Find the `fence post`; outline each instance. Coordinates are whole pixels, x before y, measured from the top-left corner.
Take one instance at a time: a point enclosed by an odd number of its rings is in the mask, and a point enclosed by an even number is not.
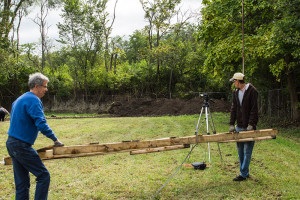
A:
[[[271,90],[269,90],[268,93],[268,114],[270,118],[272,114],[271,111],[272,113],[271,109],[272,111],[271,106],[271,97],[270,99],[271,94]]]

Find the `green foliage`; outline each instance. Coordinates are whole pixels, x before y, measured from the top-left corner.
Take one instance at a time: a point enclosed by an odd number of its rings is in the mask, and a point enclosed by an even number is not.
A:
[[[45,67],[41,69],[41,57],[38,53],[38,44],[24,44],[17,50],[16,41],[10,43],[9,38],[2,37],[4,32],[4,21],[0,21],[0,61],[0,95],[8,94],[16,96],[27,90],[27,78],[29,74],[38,71],[42,72],[50,78],[49,89],[49,94],[67,98],[75,97],[80,95],[133,94],[137,96],[182,97],[189,97],[196,92],[212,91],[231,93],[231,85],[228,81],[234,72],[242,71],[242,27],[241,2],[233,0],[203,0],[202,19],[197,27],[184,20],[175,24],[166,23],[178,11],[176,5],[182,1],[176,0],[166,0],[140,1],[145,12],[145,18],[149,23],[144,29],[134,31],[128,40],[118,36],[110,39],[110,33],[107,25],[110,14],[106,12],[107,0],[53,0],[48,3],[52,6],[59,6],[63,8],[62,16],[63,20],[59,25],[61,47],[57,50],[48,52]],[[245,16],[245,67],[246,81],[253,83],[262,93],[274,88],[289,88],[287,78],[292,71],[296,81],[299,76],[300,38],[299,1],[279,0],[244,0]],[[298,82],[294,82],[295,87],[288,91],[298,91],[300,86]],[[32,1],[28,1],[24,8],[29,8]],[[2,8],[1,17],[5,14]]]
[[[138,62],[142,59],[145,59],[145,56],[147,56],[148,47],[147,38],[146,34],[145,34],[140,31],[135,31],[130,37],[126,48],[125,50],[126,54],[126,58],[127,58],[130,64],[134,62],[134,63]]]
[[[274,53],[273,57],[277,56],[274,63],[271,67],[273,74],[277,77],[279,77],[280,73],[279,71],[281,70],[281,72],[291,71],[297,66],[299,66],[300,52],[300,18],[299,9],[300,5],[299,1],[289,1],[285,0],[279,2],[276,8],[280,14],[280,18],[276,19],[272,25],[271,30],[271,34],[269,38],[269,46],[274,49]]]
[[[289,88],[292,104],[295,105],[298,103],[296,92],[299,89],[300,85],[293,80],[293,76],[299,76],[295,69],[299,64],[299,51],[300,47],[299,39],[300,28],[299,1],[293,1],[285,0],[281,1],[275,0],[264,1],[250,0],[244,0],[244,19],[245,23],[244,28],[245,50],[245,70],[246,80],[252,82],[261,91],[276,87],[285,87]],[[241,2],[232,0],[222,0],[212,1],[207,0],[202,2],[206,5],[202,11],[202,20],[197,33],[195,34],[198,41],[203,42],[205,49],[205,56],[204,69],[206,73],[210,73],[224,84],[235,72],[242,71],[242,25]],[[298,112],[294,105],[294,113]],[[280,82],[281,86],[275,82]]]
[[[72,93],[71,93],[70,89],[74,83],[73,84],[73,80],[71,77],[67,72],[68,72],[68,66],[64,65],[63,67],[62,65],[62,70],[60,70],[58,74],[56,71],[54,78],[53,76],[50,76],[49,89],[49,93],[52,94],[53,94],[59,97],[67,97],[71,96]],[[50,72],[46,73],[49,74],[50,74]]]
[[[6,68],[7,69],[9,69],[9,54],[6,50],[6,49],[0,47],[0,61],[1,59],[0,66],[0,71],[1,69],[0,73],[3,75],[5,75]]]
[[[97,55],[100,51],[102,47],[103,33],[103,26],[101,25],[102,21],[105,16],[104,10],[106,6],[106,1],[101,1],[91,0],[87,1],[73,0],[64,0],[64,7],[62,16],[64,19],[64,23],[59,23],[58,27],[60,31],[60,42],[67,45],[68,47],[67,53],[72,63],[68,64],[74,81],[75,88],[75,92],[84,92],[86,95],[89,91],[88,90],[89,75],[93,68],[96,64],[98,60]]]

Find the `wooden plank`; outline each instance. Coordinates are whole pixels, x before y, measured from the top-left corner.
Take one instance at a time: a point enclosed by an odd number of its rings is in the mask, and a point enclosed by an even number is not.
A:
[[[101,155],[105,155],[115,153],[117,152],[93,152],[91,153],[85,153],[71,154],[57,155],[53,155],[53,158],[50,159],[56,159],[69,158],[84,157],[92,156]],[[46,158],[45,160],[47,160]]]
[[[53,149],[49,150],[44,151],[46,152],[39,152],[39,155],[42,160],[45,159],[49,159],[53,158]]]
[[[145,141],[133,140],[114,143],[101,144],[97,143],[92,143],[85,145],[66,146],[60,147],[54,147],[53,145],[39,149],[37,151],[42,160],[65,158],[84,157],[86,156],[103,155],[114,153],[127,152],[137,153],[142,152],[158,152],[164,150],[170,150],[181,149],[174,146],[181,145],[188,145],[197,143],[197,136],[195,135],[193,136],[164,138],[152,140]],[[230,142],[249,141],[253,141],[271,139],[276,138],[279,130],[273,129],[262,129],[264,130],[246,131],[238,133],[223,133],[211,135],[198,135],[198,143],[217,142]],[[4,160],[5,165],[13,163],[10,157],[5,157]]]
[[[51,146],[48,146],[38,149],[37,152],[44,152],[48,150],[53,150],[54,145],[49,145]]]
[[[46,147],[38,150],[37,151],[38,153],[42,161],[43,160],[48,159],[52,159],[53,157],[53,149],[48,150],[45,150],[50,148],[48,147]],[[9,156],[5,157],[4,158],[4,164],[7,165],[12,165],[12,158]],[[53,144],[52,147],[53,148]]]
[[[142,154],[158,152],[173,150],[184,149],[184,148],[188,148],[191,146],[188,144],[184,145],[181,145],[167,146],[155,148],[150,148],[139,150],[134,151],[130,151],[130,155]]]
[[[5,157],[4,157],[3,161],[4,159],[4,165],[12,165],[12,158],[9,156]]]
[[[101,144],[85,145],[66,146],[60,147],[54,147],[53,155],[77,154],[83,153],[102,152],[107,152],[105,153],[114,152],[123,152],[129,150],[136,150],[141,149],[154,148],[168,146],[180,145],[189,144],[197,144],[197,135],[193,136],[181,137],[177,138],[175,137],[144,141],[136,141],[122,142]],[[198,135],[198,143],[216,142],[229,141],[233,142],[241,139],[262,137],[269,136],[276,136],[278,132],[276,129],[263,129],[265,130],[246,131],[238,133],[223,133],[212,135]]]
[[[132,149],[125,150],[117,152],[111,151],[113,152],[97,152],[85,153],[71,154],[57,155],[53,155],[53,154],[47,157],[42,154],[39,154],[42,160],[54,159],[67,158],[83,157],[99,155],[105,155],[109,154],[118,153],[130,152],[130,153],[132,156],[131,152],[135,152],[139,151],[141,152],[135,154],[140,154],[144,151],[145,153],[158,152],[164,151],[181,149],[190,147],[190,145],[176,145],[174,146],[170,146],[155,148],[144,149],[142,150],[132,151]]]
[[[249,138],[234,140],[222,141],[219,143],[224,143],[237,142],[241,142],[256,141],[265,140],[272,139],[276,139],[276,136],[265,136],[265,137]]]
[[[135,152],[139,151],[142,152],[144,151],[145,153],[158,152],[164,151],[181,149],[185,148],[189,148],[191,146],[189,145],[176,145],[174,146],[170,146],[155,148],[144,149],[135,151],[132,151],[132,149],[125,150],[117,152],[111,151],[113,152],[97,152],[85,153],[71,154],[57,155],[53,155],[53,156],[48,158],[44,157],[41,158],[44,160],[53,159],[68,158],[83,157],[99,155],[104,155],[118,153],[130,152],[130,153],[132,156],[131,152]],[[135,154],[139,154],[141,153],[137,153]],[[150,152],[145,152],[148,151]]]

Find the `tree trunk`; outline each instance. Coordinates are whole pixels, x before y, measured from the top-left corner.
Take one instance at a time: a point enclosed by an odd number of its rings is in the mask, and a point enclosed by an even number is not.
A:
[[[294,82],[294,71],[290,71],[289,73],[288,71],[288,78],[287,76],[288,82],[288,88],[290,96],[291,103],[292,115],[292,120],[298,120],[299,118],[299,111],[298,107],[299,101],[297,94],[296,89]]]
[[[115,53],[114,64],[114,74],[116,74],[117,68],[117,61],[118,55],[119,54]]]
[[[17,28],[17,49],[16,47],[17,53],[17,62],[19,62],[19,44],[20,44],[19,40],[20,36],[19,38],[19,33],[21,22],[23,16],[20,14],[19,19],[18,25]]]
[[[157,64],[156,79],[156,83],[158,89],[160,82],[160,59],[159,55],[155,55],[157,56]],[[157,40],[156,47],[159,47],[160,43],[159,44],[160,40],[160,33],[158,28],[157,33]]]
[[[111,54],[110,63],[110,71],[112,71],[113,60],[114,58],[114,53]]]
[[[152,41],[153,43],[152,38],[152,32],[151,27],[152,27],[150,22],[150,25],[148,33],[148,36],[149,40],[148,38],[149,44],[149,64],[148,62],[149,66],[152,62],[152,47],[153,49],[152,45]]]
[[[15,17],[17,16],[17,12],[18,12],[22,5],[26,0],[21,0],[17,3],[15,5],[14,10],[10,10],[12,6],[12,4],[11,0],[4,0],[3,5],[3,13],[0,14],[3,14],[1,22],[1,25],[3,25],[4,30],[0,35],[0,40],[5,39],[8,41],[9,34],[13,26],[13,22],[15,21]]]
[[[172,79],[173,67],[173,63],[172,61],[170,73],[169,86],[169,98],[172,99],[172,85],[171,87],[172,83]]]
[[[108,39],[108,35],[106,35],[105,38],[106,42],[105,40],[105,51],[104,58],[105,64],[105,68],[107,72],[109,71],[108,64],[109,49],[107,48],[109,48]]]

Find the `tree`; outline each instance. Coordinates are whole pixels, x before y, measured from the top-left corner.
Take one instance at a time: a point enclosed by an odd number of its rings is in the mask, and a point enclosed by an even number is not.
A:
[[[127,41],[127,45],[125,48],[126,56],[130,64],[137,63],[144,59],[147,59],[147,52],[148,48],[147,37],[147,33],[144,33],[146,32],[136,30],[129,38],[129,41]]]
[[[9,54],[14,51],[13,50],[10,45],[9,36],[10,33],[13,28],[14,24],[19,12],[22,9],[26,10],[25,9],[31,6],[34,0],[2,0],[4,1],[0,1],[0,55],[1,61],[0,65],[2,69],[8,69],[11,64],[9,58]],[[3,72],[8,71],[6,70]]]
[[[20,53],[19,42],[19,30],[23,16],[28,14],[28,8],[32,6],[34,0],[2,0],[0,3],[0,80],[1,89],[0,93],[8,94],[17,97],[20,93],[20,92],[24,91],[24,87],[17,83],[24,80],[23,78],[27,75],[26,73],[31,71],[31,67],[27,66],[20,62],[19,57]],[[15,40],[15,31],[17,36]]]
[[[41,62],[41,70],[40,70],[42,73],[45,66],[46,58],[47,34],[49,27],[47,24],[46,17],[47,19],[48,13],[48,0],[41,0],[40,5],[40,14],[36,16],[37,17],[33,20],[39,27],[41,38],[42,53]]]
[[[108,17],[109,15],[110,14],[106,12],[104,8],[103,13],[104,11],[103,15],[102,22],[101,21],[103,27],[105,38],[105,52],[104,57],[105,67],[108,72],[108,66],[109,60],[108,62],[109,56],[109,39],[115,19],[115,13],[118,0],[116,0],[115,3],[113,14],[113,17],[111,22],[110,25],[107,25],[109,21]],[[107,0],[105,2],[105,9],[106,7]],[[112,62],[110,65],[110,71],[111,69]]]
[[[248,0],[244,1],[245,13],[245,34],[246,64],[245,72],[248,77],[254,78],[253,74],[257,75],[266,70],[261,70],[267,67],[271,73],[278,77],[279,74],[285,73],[289,76],[299,61],[299,1],[290,1],[286,0],[282,1],[274,0],[267,1]],[[207,6],[202,10],[203,18],[198,33],[198,38],[204,42],[206,50],[206,59],[204,65],[206,70],[214,73],[216,77],[223,77],[228,80],[232,73],[237,71],[241,71],[242,55],[242,29],[241,2],[233,0],[214,1],[210,0],[206,0],[202,2]],[[289,83],[287,86],[290,92],[292,105],[294,113],[293,120],[299,117],[297,106],[298,102],[295,88]],[[262,74],[265,80],[271,74]]]
[[[8,40],[8,37],[10,32],[13,27],[14,22],[18,12],[24,2],[26,3],[26,1],[24,0],[5,0],[0,2],[1,9],[0,11],[1,15],[0,28],[1,32],[0,37],[0,41],[4,42],[4,40]]]
[[[121,37],[119,36],[115,36],[117,37],[112,38],[111,43],[111,54],[110,69],[111,71],[113,67],[114,69],[113,71],[115,75],[117,72],[117,66],[119,59],[119,58],[124,57],[125,51],[124,53],[124,48],[123,43],[124,43]]]
[[[290,96],[292,111],[292,119],[295,120],[300,119],[299,103],[299,99],[297,93],[295,79],[296,81],[296,68],[300,68],[300,2],[298,1],[281,0],[277,2],[275,9],[279,17],[275,19],[273,23],[269,25],[267,30],[271,33],[264,36],[268,37],[268,41],[266,47],[273,50],[271,55],[270,52],[265,52],[265,57],[271,57],[273,61],[270,67],[271,72],[277,77],[281,74],[286,74],[287,78],[287,83]]]
[[[156,33],[156,41],[155,48],[159,48],[161,38],[167,30],[170,25],[170,21],[176,12],[175,8],[177,4],[178,4],[182,1],[180,0],[152,0],[154,1],[146,0],[140,0],[140,2],[145,12],[145,19],[147,19],[149,23],[148,29],[150,53],[152,54],[153,43],[153,30],[155,27]],[[159,85],[160,67],[160,62],[159,56],[156,55],[156,64],[157,68],[156,73],[156,81]],[[151,58],[150,56],[149,63],[150,65],[151,63]]]
[[[85,0],[87,1],[79,0],[64,0],[64,5],[62,17],[64,18],[64,22],[58,24],[59,32],[60,42],[70,47],[70,55],[76,60],[73,67],[73,77],[75,81],[75,91],[77,91],[81,77],[84,81],[84,90],[86,97],[88,92],[88,79],[89,71],[95,64],[97,60],[97,53],[101,51],[103,42],[103,36],[104,30],[102,24],[103,18],[104,16],[102,15],[106,5],[107,0]]]

